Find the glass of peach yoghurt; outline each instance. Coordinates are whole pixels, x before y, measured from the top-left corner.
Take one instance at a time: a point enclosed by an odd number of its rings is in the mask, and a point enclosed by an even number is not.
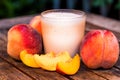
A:
[[[70,54],[72,58],[77,52],[78,54],[80,47],[80,45],[81,41],[84,35],[85,30],[85,26],[86,18],[85,12],[77,10],[69,9],[55,9],[51,10],[43,11],[41,14],[41,26],[42,32],[43,42],[45,53],[47,53],[51,52],[51,51],[56,53],[56,54],[64,51],[68,51]]]

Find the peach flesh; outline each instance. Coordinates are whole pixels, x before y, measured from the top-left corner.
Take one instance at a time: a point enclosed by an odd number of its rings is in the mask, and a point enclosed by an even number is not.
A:
[[[106,68],[104,69],[110,68],[117,62],[119,55],[119,45],[117,39],[113,33],[107,30],[92,30],[94,31],[89,31],[91,32],[87,33],[83,40],[81,44],[80,53],[83,63],[88,67],[94,69],[101,68],[99,67]]]
[[[35,60],[38,65],[43,69],[50,71],[55,71],[56,69],[57,63],[60,61],[66,61],[70,59],[71,59],[71,58],[68,52],[64,51],[66,52],[59,53],[58,55],[55,55],[53,51],[53,54],[52,52],[50,53],[44,54],[46,55],[41,55],[35,54],[34,57]]]
[[[32,54],[39,53],[42,49],[42,45],[41,45],[42,43],[41,38],[38,32],[36,31],[28,25],[26,24],[20,24],[13,26],[8,32],[8,38],[7,51],[10,56],[16,59],[20,60],[19,55],[22,50],[27,50],[29,54],[30,53]]]
[[[29,53],[25,50],[23,50],[22,52],[21,50],[20,57],[21,61],[27,66],[35,68],[40,68],[40,66],[38,66],[34,59],[34,55]]]
[[[77,53],[75,56],[67,61],[62,62],[58,62],[57,67],[56,69],[58,70],[56,71],[62,74],[73,75],[74,74],[79,70],[80,66],[80,57]]]

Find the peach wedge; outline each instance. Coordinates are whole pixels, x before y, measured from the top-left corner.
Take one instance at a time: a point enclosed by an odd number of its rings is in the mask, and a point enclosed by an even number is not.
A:
[[[35,62],[33,54],[29,54],[26,50],[22,50],[24,51],[21,51],[20,56],[21,61],[26,65],[30,67],[37,68],[39,68],[39,64],[38,66],[36,62]]]
[[[62,62],[64,61],[58,62],[57,67],[57,71],[64,74],[71,75],[75,74],[79,69],[80,65],[80,57],[77,53],[73,58],[67,61]]]
[[[38,54],[36,54],[34,55],[34,58],[36,62],[42,68],[49,71],[55,71],[56,69],[57,64],[59,61],[66,61],[72,58],[71,58],[68,52],[62,52],[62,53],[60,53],[59,55],[56,55],[54,54],[54,56],[53,55],[51,56],[51,55],[49,55],[49,53],[45,54],[45,55],[38,55]],[[52,53],[51,54],[52,54]]]

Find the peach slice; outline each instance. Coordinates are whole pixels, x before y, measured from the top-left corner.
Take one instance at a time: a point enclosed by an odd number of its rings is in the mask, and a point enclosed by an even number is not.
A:
[[[64,61],[58,62],[57,67],[58,68],[56,68],[58,72],[69,75],[73,75],[74,74],[79,70],[80,66],[80,57],[77,53],[73,58],[68,60],[69,61]]]
[[[71,59],[71,58],[68,52],[63,52],[58,55],[55,55],[55,53],[53,57],[53,54],[51,57],[52,52],[49,56],[49,53],[45,54],[46,55],[41,55],[35,54],[34,57],[35,60],[38,65],[42,68],[46,70],[53,71],[57,70],[56,69],[57,63],[60,61],[66,61],[70,59]]]
[[[50,52],[48,53],[47,53],[43,56],[55,57],[56,56],[54,52]]]
[[[20,56],[21,61],[26,65],[30,67],[37,68],[39,68],[39,64],[38,66],[36,62],[35,62],[33,54],[28,53],[26,50],[22,50],[24,51],[21,51]]]

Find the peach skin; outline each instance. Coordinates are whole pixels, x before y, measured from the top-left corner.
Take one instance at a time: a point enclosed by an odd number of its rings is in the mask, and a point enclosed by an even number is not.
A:
[[[35,29],[35,30],[39,32],[40,36],[42,34],[41,29],[41,18],[38,14],[37,16],[35,16],[31,19],[30,23],[29,23],[31,27]]]
[[[7,51],[10,56],[15,59],[20,60],[20,57],[19,56],[21,51],[23,50],[27,50],[27,52],[31,54],[40,53],[42,49],[42,41],[41,37],[38,32],[28,25],[26,24],[18,24],[12,27],[11,28],[8,32],[8,40],[7,47]]]
[[[110,68],[117,62],[119,55],[119,46],[118,41],[114,34],[110,31],[106,30],[93,30],[87,33],[82,41],[80,49],[80,53],[83,63],[89,68],[96,69],[101,67],[106,69]]]

